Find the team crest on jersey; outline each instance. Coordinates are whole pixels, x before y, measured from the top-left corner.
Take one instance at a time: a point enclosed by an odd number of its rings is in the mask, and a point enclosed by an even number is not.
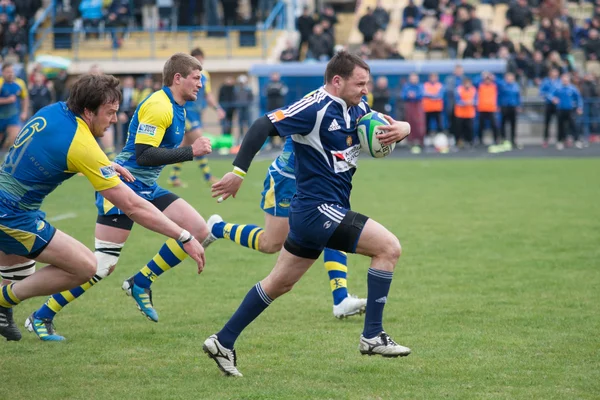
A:
[[[335,173],[340,173],[345,172],[353,168],[356,168],[360,152],[360,145],[355,145],[353,146],[341,151],[331,151],[333,158],[333,165]]]
[[[137,131],[137,134],[143,134],[151,136],[154,136],[156,132],[157,128],[157,127],[152,125],[146,124],[139,124]]]
[[[111,178],[117,175],[117,174],[113,166],[111,165],[109,166],[105,166],[100,168],[100,172],[103,177],[107,179]]]
[[[44,229],[44,228],[46,224],[43,220],[38,220],[36,224],[36,229],[38,232]]]
[[[352,137],[349,135],[348,134],[346,141],[346,143],[348,147],[352,146],[353,140],[352,142]]]

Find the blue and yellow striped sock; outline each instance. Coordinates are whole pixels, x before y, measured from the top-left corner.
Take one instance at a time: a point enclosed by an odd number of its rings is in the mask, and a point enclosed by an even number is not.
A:
[[[15,295],[13,290],[14,282],[9,284],[1,287],[0,290],[0,306],[6,308],[11,308],[17,305],[21,302]]]
[[[201,170],[203,174],[204,179],[208,182],[212,179],[212,175],[211,170],[208,164],[208,161],[207,156],[200,156],[194,158],[198,161],[198,165]]]
[[[149,288],[156,279],[165,272],[173,268],[182,262],[188,256],[179,242],[173,239],[168,239],[151,261],[138,272],[134,277],[134,284],[142,288]]]
[[[178,164],[173,164],[170,176],[169,178],[170,182],[173,182],[179,180],[179,179],[181,172],[182,163],[176,163]]]
[[[259,250],[259,239],[264,231],[261,227],[254,225],[233,224],[224,222],[220,222],[213,225],[212,229],[212,233],[215,237],[228,239],[242,246],[256,250]]]
[[[40,319],[53,319],[57,313],[61,311],[64,307],[85,293],[89,289],[101,280],[103,279],[95,274],[91,280],[80,286],[73,289],[64,291],[60,293],[50,296],[46,303],[35,312],[34,317]]]
[[[342,301],[348,296],[347,285],[347,254],[344,252],[326,248],[324,252],[324,264],[329,276],[330,281],[330,285],[332,292],[334,305],[338,305]]]

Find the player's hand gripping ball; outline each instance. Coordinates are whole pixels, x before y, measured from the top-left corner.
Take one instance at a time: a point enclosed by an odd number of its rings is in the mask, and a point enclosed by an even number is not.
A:
[[[377,158],[382,158],[391,154],[395,147],[395,143],[388,145],[382,145],[377,138],[376,135],[384,132],[379,127],[389,125],[391,124],[385,119],[384,115],[378,112],[370,112],[361,118],[358,123],[357,131],[362,150],[367,153],[372,157]]]

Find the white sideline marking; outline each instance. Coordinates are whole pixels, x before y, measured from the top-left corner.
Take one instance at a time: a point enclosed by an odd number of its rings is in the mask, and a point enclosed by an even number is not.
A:
[[[64,214],[60,214],[50,218],[48,218],[48,221],[53,222],[58,221],[75,218],[77,217],[77,214],[75,213],[66,213]]]

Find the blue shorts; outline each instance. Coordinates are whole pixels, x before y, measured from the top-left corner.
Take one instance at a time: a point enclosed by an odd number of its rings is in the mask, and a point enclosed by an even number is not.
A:
[[[151,186],[146,185],[137,180],[133,182],[123,182],[133,190],[137,195],[154,204],[156,199],[169,195],[176,198],[176,195],[169,191],[155,184]],[[103,216],[124,215],[123,212],[111,203],[106,200],[100,193],[96,192],[96,199],[95,203],[98,210],[98,215]]]
[[[195,129],[202,128],[203,126],[201,113],[200,113],[196,111],[187,111],[186,109],[186,125],[185,123],[186,129],[185,127],[186,133]]]
[[[296,183],[295,178],[288,174],[280,172],[271,165],[268,169],[264,183],[264,188],[262,193],[261,208],[267,213],[274,216],[288,218],[291,201],[296,191]]]
[[[300,247],[320,252],[326,247],[332,235],[340,225],[345,216],[350,210],[342,207],[336,204],[317,204],[313,203],[310,205],[297,205],[298,201],[296,198],[289,214],[289,220],[290,230],[288,238]],[[344,251],[354,252],[359,238],[349,249],[344,249]]]
[[[46,221],[44,212],[38,210],[3,216],[0,219],[0,250],[7,254],[12,254],[34,258],[38,256],[50,242],[56,232],[56,228]]]
[[[0,119],[0,132],[5,132],[6,128],[10,126],[17,126],[17,127],[21,125],[21,123],[19,115],[18,114],[14,116],[9,118],[4,119]]]

